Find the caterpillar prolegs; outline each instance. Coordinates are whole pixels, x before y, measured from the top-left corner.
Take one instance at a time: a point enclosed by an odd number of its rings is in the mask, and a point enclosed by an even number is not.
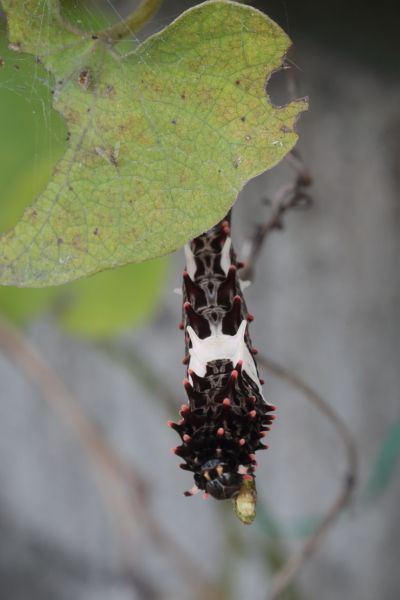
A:
[[[185,495],[190,496],[202,490],[217,499],[239,498],[251,504],[255,497],[254,475],[256,464],[255,451],[268,448],[261,441],[270,427],[275,407],[265,401],[255,359],[256,350],[252,346],[247,324],[254,319],[247,311],[242,291],[244,286],[238,276],[238,271],[242,265],[237,262],[230,235],[230,215],[226,219],[185,245],[186,269],[183,273],[183,319],[180,325],[185,335],[185,356],[183,361],[187,366],[187,378],[183,382],[188,398],[188,403],[181,406],[179,422],[169,424],[181,436],[182,444],[173,449],[174,453],[184,460],[180,468],[193,472],[195,484]]]

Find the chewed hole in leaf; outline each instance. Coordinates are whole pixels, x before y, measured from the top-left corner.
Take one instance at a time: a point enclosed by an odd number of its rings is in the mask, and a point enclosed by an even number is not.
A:
[[[274,107],[279,108],[287,105],[291,102],[296,99],[297,95],[296,82],[296,67],[286,62],[283,69],[279,69],[273,72],[266,84],[266,91],[270,101]]]

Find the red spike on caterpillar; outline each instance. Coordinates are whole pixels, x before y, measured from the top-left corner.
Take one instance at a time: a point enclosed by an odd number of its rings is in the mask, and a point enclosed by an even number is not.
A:
[[[191,489],[184,492],[184,495],[189,497],[194,495],[200,492],[200,490],[195,484]]]
[[[185,331],[186,352],[183,361],[187,368],[187,378],[183,382],[189,403],[181,406],[180,413],[182,417],[179,423],[169,425],[180,434],[183,443],[172,451],[185,459],[180,467],[193,473],[195,486],[184,494],[190,496],[199,491],[218,499],[237,498],[246,487],[245,481],[252,481],[254,489],[255,452],[267,447],[259,441],[265,436],[273,417],[274,407],[266,402],[262,394],[261,382],[254,357],[257,351],[250,342],[249,323],[255,318],[247,310],[238,273],[242,265],[237,263],[230,236],[229,214],[226,219],[185,246],[186,267],[183,273],[183,327]]]
[[[230,225],[229,221],[226,220],[221,223],[221,229],[226,236],[230,235]]]
[[[189,302],[193,303],[197,306],[206,304],[206,297],[204,292],[201,287],[194,283],[187,271],[183,271],[183,284],[186,290],[186,295],[189,301]]]
[[[185,302],[183,306],[186,313],[187,318],[191,326],[199,337],[202,338],[206,337],[210,335],[210,327],[207,320],[199,315],[194,309],[190,302]]]

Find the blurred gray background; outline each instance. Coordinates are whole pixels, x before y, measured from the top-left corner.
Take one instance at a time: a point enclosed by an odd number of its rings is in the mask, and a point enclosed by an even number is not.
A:
[[[128,530],[126,519],[117,524],[105,489],[113,485],[97,473],[70,426],[8,358],[0,355],[0,600],[124,600],[140,598],[184,599],[213,597],[206,587],[200,589],[173,564],[176,540],[196,567],[198,574],[218,583],[221,598],[265,600],[274,570],[303,543],[311,522],[328,508],[340,486],[345,468],[343,447],[331,425],[300,394],[272,377],[267,378],[266,395],[278,408],[279,417],[270,435],[270,450],[260,456],[257,480],[261,513],[252,527],[243,527],[233,516],[230,504],[183,497],[182,492],[192,485],[190,474],[180,471],[169,448],[177,443],[175,432],[164,426],[185,399],[180,381],[184,375],[182,333],[175,327],[180,317],[180,299],[171,291],[179,285],[184,255],[175,253],[165,291],[152,323],[127,332],[105,344],[94,344],[63,333],[51,315],[41,315],[26,331],[26,336],[41,353],[109,443],[149,482],[147,500],[152,516],[171,540],[170,549],[149,532],[149,525],[140,515],[130,524],[128,548],[120,529]],[[363,492],[388,436],[399,419],[400,284],[399,267],[400,245],[400,114],[399,49],[395,47],[396,12],[382,2],[370,14],[362,3],[275,2],[258,4],[291,35],[295,46],[291,54],[300,95],[310,96],[310,111],[301,117],[299,149],[314,179],[312,209],[288,214],[285,232],[270,234],[257,266],[255,283],[247,291],[248,306],[257,319],[251,329],[254,343],[264,354],[297,373],[322,394],[349,426],[358,445],[360,465],[359,483],[352,505],[343,513],[316,554],[305,566],[287,598],[310,600],[393,600],[400,597],[399,551],[400,547],[400,472],[392,469],[390,479],[372,503],[365,503]],[[282,165],[246,185],[233,213],[234,243],[238,252],[256,224],[268,218],[268,207],[262,202],[292,175],[289,167]],[[154,24],[160,27],[195,2],[166,1]],[[280,77],[271,89],[274,98],[287,98],[285,79]],[[113,2],[124,15],[134,3]],[[266,521],[271,521],[276,529],[274,536]]]

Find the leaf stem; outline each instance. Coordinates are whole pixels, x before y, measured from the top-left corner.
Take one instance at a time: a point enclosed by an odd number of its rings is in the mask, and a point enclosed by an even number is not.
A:
[[[312,200],[307,191],[308,187],[312,184],[312,179],[300,155],[297,150],[293,149],[285,158],[295,170],[295,176],[293,180],[286,183],[277,191],[272,200],[267,202],[271,205],[271,212],[268,220],[264,223],[258,226],[249,242],[243,257],[244,266],[240,272],[240,278],[245,281],[254,279],[255,265],[267,236],[274,230],[281,230],[284,228],[283,219],[286,213],[291,209],[311,206]]]
[[[97,37],[105,42],[113,44],[118,42],[124,38],[135,33],[139,30],[154,16],[161,6],[162,0],[143,0],[139,7],[129,16],[124,20],[95,34]]]

